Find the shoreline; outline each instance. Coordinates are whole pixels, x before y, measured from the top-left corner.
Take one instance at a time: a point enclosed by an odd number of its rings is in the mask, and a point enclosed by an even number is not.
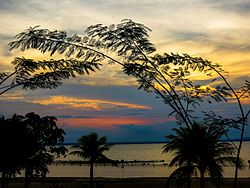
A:
[[[94,188],[113,188],[117,187],[122,188],[164,188],[167,178],[159,177],[142,177],[138,178],[138,177],[132,178],[134,177],[126,178],[112,178],[94,177]],[[88,188],[89,186],[89,177],[48,177],[43,180],[39,179],[34,180],[30,185],[30,188],[40,188],[44,187],[59,188],[77,188],[81,187]],[[9,188],[15,188],[24,187],[24,178],[22,177],[12,178],[9,184]],[[240,188],[250,188],[250,178],[239,178],[238,180]],[[224,178],[224,185],[221,186],[221,188],[229,188],[233,187],[234,178]],[[199,188],[199,178],[192,178],[192,188]],[[212,188],[214,187],[211,182],[211,178],[206,178],[206,187]],[[176,188],[177,186],[175,182],[172,182],[170,188]]]
[[[136,142],[137,141],[133,142],[108,142],[108,144],[119,145],[136,145],[151,144],[165,144],[169,142],[167,141],[163,140],[165,141],[156,141]],[[75,142],[67,142],[63,144],[65,145],[63,146],[70,146],[78,144]],[[246,137],[248,138],[244,138],[243,142],[250,142],[250,137]],[[234,142],[239,142],[239,139],[235,138],[236,139],[232,139],[229,141]],[[227,139],[221,139],[220,142],[228,142],[229,140]]]

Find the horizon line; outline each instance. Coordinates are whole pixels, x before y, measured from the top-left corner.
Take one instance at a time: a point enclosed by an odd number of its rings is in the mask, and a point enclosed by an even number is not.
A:
[[[168,143],[168,141],[137,141],[127,142],[118,141],[114,142],[107,142],[107,144],[121,145],[125,144],[123,145],[128,144],[161,144]],[[230,139],[232,140],[224,139],[219,140],[222,141],[229,141],[236,142],[241,140],[238,139]],[[77,142],[66,142],[62,145],[73,145],[77,144]],[[247,142],[250,141],[250,137],[246,137],[248,138],[244,138],[243,141]]]

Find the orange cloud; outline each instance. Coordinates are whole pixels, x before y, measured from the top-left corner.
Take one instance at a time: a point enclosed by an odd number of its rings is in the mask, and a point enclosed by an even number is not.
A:
[[[58,125],[62,126],[71,127],[93,127],[104,128],[108,128],[112,127],[116,125],[127,125],[131,124],[136,125],[151,125],[157,123],[162,123],[171,121],[175,121],[175,119],[174,117],[164,118],[166,119],[150,118],[133,117],[119,116],[101,116],[101,117],[81,118],[62,118],[58,120]]]
[[[151,107],[143,105],[139,105],[135,104],[120,102],[112,101],[97,99],[92,99],[80,98],[64,96],[55,96],[51,97],[47,98],[49,99],[35,100],[31,101],[31,102],[40,104],[45,105],[50,105],[52,104],[57,105],[61,105],[71,108],[87,108],[97,110],[109,109],[113,108],[122,107],[132,109],[151,109]]]
[[[248,105],[250,104],[250,98],[245,98],[241,99],[241,104]],[[237,103],[237,100],[234,98],[230,98],[232,99],[228,102],[233,103]]]
[[[22,90],[21,92],[19,91],[14,92],[16,93],[11,93],[3,94],[3,96],[4,97],[0,98],[0,100],[10,101],[17,100],[23,100],[24,98]]]

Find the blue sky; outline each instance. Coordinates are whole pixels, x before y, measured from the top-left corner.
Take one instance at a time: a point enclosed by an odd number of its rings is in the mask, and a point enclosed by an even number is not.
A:
[[[24,0],[0,0],[0,62],[1,71],[11,71],[11,62],[15,56],[23,56],[28,58],[41,59],[49,58],[47,54],[42,54],[38,51],[32,50],[24,52],[17,50],[9,52],[8,44],[16,34],[32,26],[39,25],[43,28],[64,30],[71,34],[84,34],[84,30],[87,26],[99,23],[107,24],[118,23],[126,17],[138,22],[142,23],[151,28],[150,39],[156,46],[159,53],[168,52],[187,53],[193,56],[200,56],[222,65],[230,74],[229,82],[236,88],[243,84],[245,79],[249,80],[250,70],[250,27],[249,23],[250,15],[250,0],[244,0],[239,1],[227,0],[218,1],[212,0],[195,0],[191,1],[177,0],[157,0],[153,1],[145,0],[129,0],[125,1],[107,0],[56,0],[52,1]],[[110,141],[122,141],[126,142],[143,141],[164,141],[164,135],[170,133],[171,128],[176,126],[175,118],[167,116],[172,110],[153,95],[137,89],[137,85],[135,80],[123,74],[118,66],[112,65],[104,65],[101,71],[94,73],[89,76],[81,77],[65,81],[64,85],[54,90],[41,90],[33,91],[16,89],[0,97],[0,113],[8,117],[14,113],[23,114],[33,111],[42,115],[53,115],[58,117],[58,125],[65,129],[67,134],[66,141],[73,142],[81,135],[94,131],[107,136]],[[225,117],[237,115],[238,110],[234,103],[221,104],[203,105],[197,111],[198,115],[201,110],[213,110]],[[250,108],[247,99],[244,103],[244,108]],[[250,136],[250,131],[248,127],[245,136]],[[232,133],[235,138],[239,135],[237,131]],[[204,80],[200,76],[193,79]]]

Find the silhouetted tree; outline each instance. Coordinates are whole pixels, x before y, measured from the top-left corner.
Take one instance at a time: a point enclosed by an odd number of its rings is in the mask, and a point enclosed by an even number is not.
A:
[[[1,148],[0,169],[2,173],[2,178],[6,178],[5,177],[7,173],[8,177],[15,176],[17,172],[18,174],[22,168],[25,172],[25,187],[28,187],[30,181],[35,177],[45,177],[48,172],[48,166],[53,160],[55,156],[64,155],[67,150],[63,145],[65,132],[56,126],[56,118],[52,116],[41,117],[37,114],[33,113],[29,113],[24,116],[20,115],[14,115],[8,119],[2,119],[1,128],[0,142]]]
[[[231,100],[232,97],[236,99],[240,110],[240,117],[227,120],[217,115],[216,119],[221,119],[221,129],[226,129],[235,128],[240,129],[241,133],[239,146],[237,148],[237,156],[239,160],[245,126],[249,111],[244,111],[242,107],[242,101],[243,97],[249,97],[250,92],[250,83],[247,81],[242,89],[234,89],[229,83],[226,78],[227,74],[219,65],[198,57],[192,57],[187,54],[180,55],[172,53],[157,54],[155,46],[150,42],[148,33],[150,29],[142,24],[127,19],[116,25],[105,26],[101,24],[94,25],[87,28],[85,36],[79,36],[75,34],[70,36],[64,31],[51,31],[34,27],[27,30],[17,35],[16,40],[10,43],[10,50],[18,48],[24,51],[33,48],[40,50],[43,53],[50,53],[51,56],[56,52],[65,55],[66,59],[74,57],[79,60],[85,60],[97,62],[105,62],[114,63],[120,65],[125,73],[136,78],[140,89],[143,89],[148,92],[153,92],[174,110],[169,115],[174,115],[180,124],[184,123],[187,127],[191,127],[194,117],[193,111],[203,102],[206,101],[210,103],[214,101],[218,102]],[[202,85],[189,77],[194,73],[210,77]],[[209,112],[205,112],[205,116],[208,122],[213,124],[215,118]],[[237,183],[238,164],[237,162],[235,173],[235,188]],[[230,122],[229,127],[225,122]],[[224,83],[219,85],[216,83]],[[54,60],[51,60],[52,65]],[[218,82],[213,82],[217,79]]]
[[[1,152],[0,157],[0,164],[1,182],[2,188],[8,187],[7,186],[10,178],[15,177],[16,174],[20,172],[22,165],[23,158],[20,154],[24,148],[24,144],[23,138],[25,131],[19,126],[17,126],[20,121],[20,119],[6,119],[4,117],[0,118],[0,148]]]
[[[109,144],[107,144],[107,138],[105,137],[99,137],[97,133],[95,133],[93,132],[88,135],[82,136],[78,139],[78,144],[72,147],[79,150],[73,151],[69,154],[73,155],[77,155],[81,157],[82,158],[87,159],[90,165],[90,187],[93,188],[93,167],[94,163],[98,161],[100,159],[106,158],[106,157],[103,153],[104,151],[108,151],[110,149],[111,145]]]
[[[220,138],[225,134],[224,131],[217,127],[207,126],[194,122],[190,127],[186,127],[174,128],[175,134],[169,135],[165,137],[170,141],[163,148],[164,153],[174,152],[174,157],[169,165],[172,166],[176,165],[180,166],[169,176],[168,183],[170,183],[171,179],[175,179],[179,181],[187,179],[187,187],[191,187],[190,181],[190,177],[199,173],[200,175],[200,188],[205,188],[205,174],[209,175],[216,187],[220,187],[223,177],[223,167],[227,165],[235,164],[237,161],[235,156],[234,158],[234,154],[236,150],[232,144],[228,142],[220,142]],[[241,160],[239,166],[242,167],[242,162]]]
[[[34,142],[27,143],[27,150],[33,149],[33,155],[29,156],[26,160],[24,164],[26,183],[26,188],[30,180],[35,177],[45,177],[48,172],[48,166],[53,161],[55,156],[64,155],[67,150],[63,145],[65,132],[60,128],[57,127],[56,122],[56,118],[52,116],[41,117],[37,114],[33,113],[27,113],[23,118],[23,125],[27,128],[28,134],[32,136]]]

